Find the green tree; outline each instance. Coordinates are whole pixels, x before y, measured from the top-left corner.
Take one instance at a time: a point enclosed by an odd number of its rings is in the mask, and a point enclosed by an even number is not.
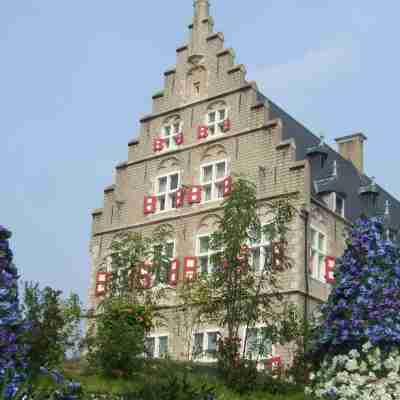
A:
[[[39,373],[40,367],[53,368],[59,368],[65,359],[67,351],[72,349],[76,349],[79,338],[79,328],[81,313],[81,305],[78,296],[73,294],[66,300],[62,300],[62,292],[48,287],[41,289],[38,283],[25,283],[23,310],[24,318],[30,322],[31,328],[26,334],[26,343],[29,347],[27,357],[33,373]]]
[[[263,346],[266,339],[276,342],[290,339],[290,331],[286,316],[289,314],[289,305],[284,305],[278,276],[292,266],[287,253],[287,239],[290,224],[294,216],[294,209],[289,198],[261,203],[257,201],[255,185],[243,178],[238,178],[233,184],[233,191],[229,198],[224,201],[222,214],[218,217],[217,228],[210,241],[210,248],[215,253],[212,257],[213,271],[209,274],[202,274],[195,281],[185,283],[195,295],[191,300],[196,307],[200,321],[212,321],[227,331],[227,336],[220,344],[219,348],[221,369],[232,380],[237,379],[232,373],[242,361],[247,365],[246,354],[248,347],[248,333],[260,322],[265,326],[263,333],[265,340],[261,340],[259,346]],[[251,253],[251,245],[260,241],[261,236],[267,239],[265,263],[256,271],[253,262],[255,255]],[[240,327],[246,327],[243,346],[238,341]],[[239,354],[239,348],[243,347],[243,353]],[[261,222],[265,220],[269,221],[264,226]],[[262,215],[260,210],[264,210]]]

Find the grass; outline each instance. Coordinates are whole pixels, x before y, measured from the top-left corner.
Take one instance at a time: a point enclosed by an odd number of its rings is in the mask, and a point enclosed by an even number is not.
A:
[[[139,373],[135,376],[130,378],[109,378],[91,374],[87,372],[87,368],[80,362],[69,361],[65,364],[64,371],[66,377],[80,382],[85,391],[94,393],[123,394],[135,392],[142,388],[144,384],[151,385],[155,382],[165,379],[168,374],[182,374],[187,373],[189,381],[198,387],[205,385],[214,387],[217,396],[217,400],[307,400],[301,388],[296,391],[290,392],[286,394],[272,394],[265,390],[242,395],[234,392],[224,385],[216,375],[215,367],[199,365],[188,363],[181,363],[170,361],[163,361],[148,363],[144,370]]]

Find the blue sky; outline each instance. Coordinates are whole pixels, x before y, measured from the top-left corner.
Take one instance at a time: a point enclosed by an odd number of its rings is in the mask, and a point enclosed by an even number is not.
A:
[[[192,16],[192,0],[178,0],[143,2],[128,0],[101,1],[97,0],[3,0],[0,5],[0,140],[0,223],[14,231],[13,244],[15,259],[25,280],[34,280],[67,292],[76,291],[86,302],[89,274],[90,210],[102,206],[103,188],[112,183],[114,166],[127,158],[127,143],[138,133],[139,117],[150,112],[151,95],[162,87],[164,70],[175,64],[175,49],[186,42],[188,25]],[[396,38],[400,37],[400,3],[392,1],[383,4],[370,0],[303,0],[250,0],[243,2],[228,0],[211,0],[215,30],[225,32],[226,46],[235,48],[238,62],[247,66],[249,80],[256,80],[265,94],[314,131],[325,135],[331,144],[335,137],[361,131],[369,137],[366,147],[366,173],[374,176],[388,190],[400,198],[400,185],[395,166],[398,160],[399,146],[397,127],[400,60]]]

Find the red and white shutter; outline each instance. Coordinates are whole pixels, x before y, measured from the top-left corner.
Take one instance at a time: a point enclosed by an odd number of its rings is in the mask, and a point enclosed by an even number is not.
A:
[[[208,137],[208,127],[204,125],[200,125],[199,127],[198,125],[198,139],[203,139]]]
[[[181,188],[176,193],[176,208],[180,208],[183,207],[185,198],[185,189]]]
[[[184,140],[184,138],[183,133],[178,133],[180,134],[177,134],[174,138],[176,145],[180,145],[183,144]]]
[[[231,128],[231,123],[230,118],[229,120],[228,118],[224,120],[223,125],[223,131],[226,132],[230,130]]]
[[[103,296],[105,295],[107,291],[107,287],[108,273],[106,272],[98,272],[96,278],[96,296]]]
[[[156,211],[157,199],[157,197],[155,196],[145,196],[144,199],[144,213],[145,215],[153,213]]]
[[[184,279],[187,280],[193,280],[196,278],[197,270],[197,258],[195,257],[185,257],[184,260]]]
[[[226,197],[230,195],[232,191],[232,177],[226,177],[223,182],[223,196]]]
[[[189,204],[200,203],[201,203],[202,187],[200,186],[192,186],[187,192],[187,200]]]
[[[153,148],[154,152],[158,152],[163,150],[164,149],[164,145],[165,141],[163,138],[157,137],[153,139]]]
[[[172,286],[176,286],[178,281],[179,275],[179,260],[177,259],[175,259],[171,261],[171,263],[169,275],[169,285]]]
[[[140,267],[140,271],[141,283],[143,289],[147,289],[151,288],[152,279],[150,269],[152,265],[148,262],[144,262]]]
[[[280,370],[282,366],[282,360],[280,356],[270,357],[266,362],[266,367],[274,373]]]
[[[335,283],[334,273],[335,263],[335,258],[330,256],[327,256],[325,259],[325,279],[327,283],[331,284]]]

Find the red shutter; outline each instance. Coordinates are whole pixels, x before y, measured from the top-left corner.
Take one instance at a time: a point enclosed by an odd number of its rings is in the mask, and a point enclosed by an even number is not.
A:
[[[275,356],[277,357],[272,357],[267,360],[266,363],[266,367],[272,371],[272,372],[276,372],[280,370],[282,366],[282,360],[280,356]]]
[[[230,130],[231,128],[231,123],[230,119],[225,119],[223,123],[223,131],[226,132]]]
[[[199,127],[198,125],[198,139],[202,139],[207,138],[208,134],[208,127],[204,125],[200,125]]]
[[[193,280],[196,278],[197,270],[197,258],[195,257],[185,257],[184,260],[184,279],[187,280]]]
[[[232,177],[228,177],[224,179],[223,186],[223,196],[225,197],[230,195],[232,191]]]
[[[151,272],[150,274],[151,263],[143,263],[140,267],[141,282],[143,289],[149,289],[151,286]]]
[[[272,268],[275,270],[279,271],[283,271],[284,269],[284,258],[285,246],[283,242],[277,242],[272,244]]]
[[[107,286],[108,274],[105,272],[98,272],[96,278],[96,296],[103,296],[106,294],[107,290]]]
[[[153,148],[154,152],[158,152],[163,150],[165,141],[164,138],[162,138],[156,137],[158,138],[154,138],[153,143]]]
[[[155,196],[145,196],[144,199],[144,213],[145,215],[153,213],[156,211],[157,199],[157,197]]]
[[[179,133],[179,134],[174,137],[174,138],[176,145],[180,145],[183,144],[184,140],[184,138],[183,133]]]
[[[177,259],[175,259],[171,261],[171,263],[169,277],[169,285],[172,286],[176,286],[178,281],[179,275],[179,260]]]
[[[201,203],[202,186],[194,186],[190,188],[187,193],[187,199],[189,204],[200,203]]]
[[[182,188],[176,192],[176,208],[180,208],[183,207],[184,203],[185,195],[185,190]]]
[[[335,283],[334,272],[335,262],[335,258],[330,256],[327,256],[325,259],[325,276],[326,282],[330,284],[334,284]]]

